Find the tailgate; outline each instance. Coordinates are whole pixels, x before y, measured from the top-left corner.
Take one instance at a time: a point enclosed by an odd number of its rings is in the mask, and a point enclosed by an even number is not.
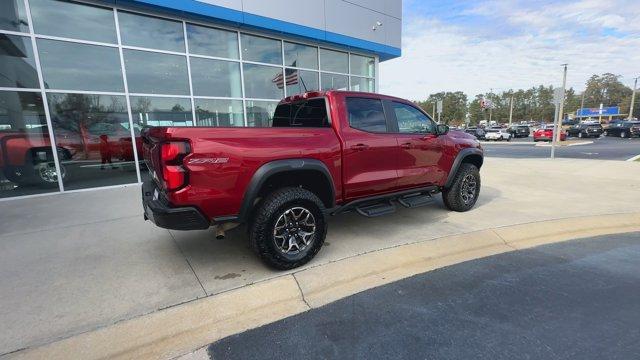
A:
[[[168,138],[168,128],[164,127],[155,127],[143,129],[141,136],[142,140],[142,157],[153,179],[157,181],[158,179],[155,173],[156,170],[160,169],[160,156],[159,149],[162,142]]]

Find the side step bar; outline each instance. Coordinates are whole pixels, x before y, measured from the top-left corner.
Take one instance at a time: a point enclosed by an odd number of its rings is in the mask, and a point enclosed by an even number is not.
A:
[[[407,208],[413,208],[429,204],[433,202],[433,197],[429,194],[416,194],[414,195],[410,195],[398,198],[397,201],[402,205]]]
[[[368,217],[374,217],[381,216],[393,213],[396,211],[396,207],[391,202],[387,201],[388,202],[383,202],[375,204],[357,207],[355,208],[358,213],[363,216]]]
[[[410,208],[426,205],[432,201],[432,195],[440,192],[440,188],[436,186],[430,186],[419,188],[365,198],[355,200],[350,202],[327,210],[327,214],[336,215],[340,213],[356,210],[360,214],[369,217],[379,216],[389,214],[394,212],[396,208],[392,201],[397,201],[403,206]]]

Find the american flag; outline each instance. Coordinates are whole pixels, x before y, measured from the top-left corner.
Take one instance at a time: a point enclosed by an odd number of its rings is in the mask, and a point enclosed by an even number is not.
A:
[[[279,89],[282,89],[286,82],[286,85],[294,85],[298,83],[299,79],[298,70],[294,69],[285,69],[284,77],[282,72],[278,73],[271,81],[276,84]],[[291,66],[296,66],[295,60]]]

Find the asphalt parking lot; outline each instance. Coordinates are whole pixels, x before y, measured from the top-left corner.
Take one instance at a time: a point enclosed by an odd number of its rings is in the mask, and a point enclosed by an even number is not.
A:
[[[627,160],[640,154],[640,138],[623,139],[615,137],[603,137],[597,138],[583,139],[573,138],[569,138],[570,142],[575,144],[583,142],[592,142],[588,144],[569,146],[560,146],[556,148],[556,156],[562,158],[594,159],[607,160]],[[513,139],[511,142],[482,142],[486,156],[492,157],[513,158],[550,158],[551,148],[548,143],[539,142],[534,144],[532,137],[526,138]]]
[[[640,357],[640,331],[637,325],[640,320],[640,273],[636,270],[640,257],[640,232],[577,240],[492,256],[439,269],[354,295],[326,306],[221,340],[209,346],[207,352],[212,359],[319,359],[334,358],[357,359],[567,359],[632,359]]]

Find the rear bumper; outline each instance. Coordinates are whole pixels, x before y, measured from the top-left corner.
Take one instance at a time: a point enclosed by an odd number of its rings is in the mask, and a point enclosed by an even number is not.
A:
[[[194,207],[173,207],[161,194],[153,181],[145,181],[142,186],[142,201],[145,220],[150,220],[156,225],[163,228],[175,230],[195,230],[206,229],[210,226],[210,222],[201,211]]]

